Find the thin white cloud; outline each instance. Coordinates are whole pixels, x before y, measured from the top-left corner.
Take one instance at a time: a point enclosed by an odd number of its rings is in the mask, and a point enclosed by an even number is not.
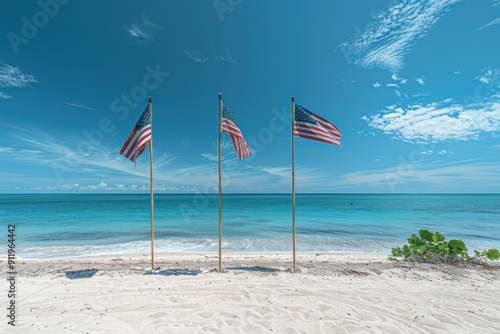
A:
[[[375,82],[374,84],[373,82],[373,87],[377,88],[381,87],[381,84],[379,82]]]
[[[388,87],[400,88],[399,87],[399,85],[394,83],[389,83],[385,85]]]
[[[500,70],[495,68],[496,69],[490,68],[486,68],[481,71],[483,73],[482,74],[478,76],[477,75],[475,79],[484,84],[493,86],[499,88],[500,88]]]
[[[128,160],[118,155],[119,148],[102,146],[92,148],[85,146],[83,151],[79,146],[83,138],[74,138],[56,139],[45,133],[32,129],[15,128],[11,126],[12,130],[6,137],[19,144],[19,148],[1,147],[4,153],[0,153],[0,162],[6,161],[13,162],[23,166],[35,166],[36,174],[24,175],[16,180],[16,184],[25,184],[28,188],[33,185],[42,186],[44,190],[51,191],[70,184],[80,184],[79,188],[73,191],[113,191],[122,191],[113,184],[137,185],[127,190],[141,191],[149,183],[149,165],[143,156],[140,157],[136,166]],[[179,187],[179,192],[212,192],[217,186],[217,164],[208,161],[197,165],[186,166],[176,163],[165,154],[157,154],[154,163],[156,185],[163,184],[162,188],[166,191],[173,191],[171,187]],[[236,155],[230,139],[222,141],[223,153],[226,147],[229,153],[223,155],[223,183],[226,190],[231,192],[256,191],[283,191],[288,188],[288,184],[283,184],[281,177],[263,169],[252,168],[247,159],[241,162]],[[303,180],[313,180],[307,175],[320,175],[317,171],[312,171],[305,170]],[[46,185],[47,181],[57,181],[58,187],[51,185],[49,190]],[[44,174],[43,178],[37,177],[40,173]],[[297,165],[297,171],[302,170]]]
[[[225,62],[231,64],[233,64],[237,62],[237,58],[231,56],[229,50],[226,48],[224,48],[224,53],[223,55],[219,54],[214,55],[212,50],[212,55],[208,57],[204,54],[197,50],[184,50],[185,54],[191,59],[196,62],[201,63],[205,63],[211,61],[220,61]],[[344,82],[346,80],[340,79]]]
[[[405,84],[407,83],[407,79],[403,78],[402,79],[399,75],[395,74],[392,74],[391,78],[392,80],[397,82],[401,84]]]
[[[30,87],[32,83],[36,83],[38,82],[33,75],[26,74],[22,73],[20,69],[16,67],[6,64],[0,64],[0,87],[8,87],[23,88]]]
[[[492,0],[492,6],[500,6],[500,0]]]
[[[202,155],[201,153],[201,156],[209,160],[210,161],[217,162],[218,160],[218,156],[214,154],[207,153],[203,153]]]
[[[462,73],[461,72],[459,69],[457,72],[456,70],[453,74],[457,75]]]
[[[123,28],[140,44],[145,44],[151,42],[155,42],[154,33],[162,28],[161,26],[149,20],[145,14],[142,14],[140,19],[141,20]]]
[[[85,146],[83,152],[78,145],[83,138],[70,138],[58,139],[37,130],[16,128],[11,127],[13,131],[7,133],[7,139],[18,143],[18,147],[1,146],[0,163],[7,161],[18,165],[36,167],[20,172],[30,174],[19,176],[16,180],[10,179],[17,186],[23,186],[26,191],[36,191],[32,187],[41,187],[40,191],[96,192],[109,191],[147,192],[149,188],[149,164],[144,156],[140,157],[136,166],[128,160],[118,155],[119,148],[103,146],[92,148]],[[224,190],[228,192],[283,192],[289,189],[291,175],[290,166],[255,167],[252,159],[238,160],[230,139],[222,141],[224,155],[222,161]],[[157,152],[154,164],[156,189],[168,192],[212,193],[217,191],[218,177],[218,166],[212,160],[187,166],[179,163]],[[298,186],[297,190],[306,189],[324,189],[323,183],[330,172],[307,168],[297,165],[296,169]],[[204,158],[215,158],[215,153],[204,153]]]
[[[231,64],[237,62],[237,58],[233,58],[230,54],[228,49],[226,48],[224,49],[225,53],[223,56],[217,56],[216,55],[215,60],[218,60],[230,63]]]
[[[419,77],[415,79],[417,83],[421,85],[422,86],[426,85],[425,84],[425,82],[424,78],[420,77]]]
[[[11,99],[14,97],[9,95],[8,94],[4,93],[1,91],[0,92],[0,98],[3,99]]]
[[[10,153],[14,152],[14,149],[11,147],[1,147],[0,145],[0,153]]]
[[[49,190],[53,191],[58,190],[65,191],[78,190],[83,189],[94,186],[96,185],[94,185],[86,187],[80,187],[80,185],[71,183],[66,184],[62,184],[56,183],[57,184],[47,186],[43,188],[39,186],[30,188],[30,190]]]
[[[398,165],[383,169],[366,170],[347,173],[339,176],[340,181],[330,184],[330,187],[334,187],[340,191],[344,189],[351,191],[356,191],[356,189],[369,189],[381,191],[402,192],[414,192],[416,186],[421,187],[416,190],[426,189],[429,191],[442,191],[446,189],[451,192],[468,192],[476,190],[485,191],[492,191],[500,186],[500,170],[496,163],[491,163],[468,161],[458,161],[453,163],[437,166],[433,164],[410,163],[403,165]],[[429,159],[424,155],[422,159]]]
[[[453,152],[446,150],[441,150],[437,151],[431,150],[425,150],[420,152],[421,155],[431,155],[436,153],[440,155],[446,155],[453,154]]]
[[[193,61],[201,63],[205,63],[208,62],[208,58],[199,52],[195,50],[184,50],[184,51],[188,57],[192,59]]]
[[[449,100],[423,105],[411,105],[405,108],[391,106],[381,113],[369,117],[363,116],[363,120],[367,121],[369,126],[379,130],[396,138],[407,141],[422,140],[440,141],[459,140],[465,141],[479,139],[483,133],[496,134],[500,132],[500,102],[497,102],[500,95],[495,95],[492,100],[464,107]]]
[[[477,30],[482,30],[494,25],[499,24],[500,24],[500,17],[497,18],[484,25]]]
[[[417,40],[425,36],[429,31],[438,21],[441,16],[454,4],[462,0],[405,0],[401,2],[397,2],[384,13],[378,16],[379,21],[376,24],[372,25],[358,37],[352,41],[341,45],[342,49],[348,51],[349,56],[354,56],[356,64],[368,68],[377,67],[388,70],[393,72],[397,72],[403,69],[405,57]]]
[[[70,107],[74,107],[79,109],[88,110],[96,110],[95,108],[89,107],[83,104],[77,103],[64,102],[64,104]]]
[[[416,98],[420,97],[429,96],[432,94],[430,93],[417,93],[419,94],[414,94],[410,96]]]
[[[441,155],[453,154],[453,152],[445,150],[439,150],[437,153]]]

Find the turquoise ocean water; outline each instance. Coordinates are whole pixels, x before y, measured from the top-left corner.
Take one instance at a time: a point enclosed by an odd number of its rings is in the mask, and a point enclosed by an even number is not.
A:
[[[296,195],[297,252],[367,252],[388,253],[392,247],[402,245],[410,235],[422,228],[442,232],[448,239],[455,238],[464,240],[469,249],[500,248],[500,195],[460,195],[337,194],[333,195]],[[5,238],[8,224],[16,224],[16,245],[17,255],[24,258],[51,258],[123,253],[150,252],[150,198],[148,194],[126,195],[119,194],[99,195],[95,194],[75,195],[68,194],[54,195],[37,195],[0,195],[0,211]],[[291,252],[291,195],[223,195],[223,248],[225,252]],[[218,208],[217,195],[176,195],[156,194],[155,199],[155,252],[216,252],[218,248]],[[4,254],[6,240],[1,247]]]

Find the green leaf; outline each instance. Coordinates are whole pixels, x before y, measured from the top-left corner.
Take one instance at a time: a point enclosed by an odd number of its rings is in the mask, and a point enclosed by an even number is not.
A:
[[[409,247],[407,246],[409,245],[404,245],[402,249],[403,255],[405,259],[409,257],[410,255],[411,257],[411,251]]]
[[[490,249],[486,251],[486,254],[487,258],[491,261],[498,260],[500,259],[500,251],[499,251],[496,249]]]
[[[419,232],[419,236],[420,234],[421,238],[427,241],[432,242],[433,240],[433,235],[430,231],[421,229]]]
[[[446,251],[447,248],[448,250],[448,244],[447,242],[443,242],[439,244],[438,247],[439,252],[442,253]]]
[[[391,253],[392,256],[397,257],[401,257],[403,256],[403,252],[400,247],[395,247],[397,248],[392,248]]]
[[[412,236],[408,239],[408,243],[411,244],[415,244],[417,243],[419,238],[414,234],[412,234]]]
[[[417,249],[417,250],[420,255],[424,255],[426,252],[426,250],[424,246],[419,246]]]
[[[436,243],[438,243],[444,241],[445,239],[444,235],[443,235],[440,233],[439,232],[435,232],[432,236],[432,240]]]
[[[454,249],[458,251],[467,251],[467,249],[463,241],[461,240],[450,240],[448,243],[448,245],[450,249]]]

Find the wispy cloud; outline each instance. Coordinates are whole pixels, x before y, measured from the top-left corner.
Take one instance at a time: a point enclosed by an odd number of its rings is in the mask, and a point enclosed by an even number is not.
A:
[[[66,183],[62,184],[58,183],[42,187],[40,186],[35,186],[24,188],[22,190],[42,192],[45,191],[79,192],[145,192],[149,191],[149,186],[144,184],[143,185],[131,184],[123,184],[119,183],[111,184],[102,181],[98,183],[81,184],[75,183]],[[162,184],[154,186],[154,190],[157,191],[182,192],[187,190],[186,189],[178,186],[169,186]]]
[[[385,85],[388,87],[400,88],[399,87],[399,85],[394,83],[389,83]]]
[[[69,107],[72,107],[85,110],[96,110],[95,108],[89,107],[83,104],[77,103],[64,102],[65,105]]]
[[[369,126],[382,131],[399,139],[407,141],[412,141],[421,139],[435,141],[460,140],[466,141],[479,139],[483,133],[490,133],[495,134],[500,132],[500,103],[497,102],[500,95],[496,95],[489,101],[467,106],[456,104],[449,100],[423,105],[410,105],[405,108],[391,106],[378,114],[368,117],[364,115],[362,119],[368,122]]]
[[[12,137],[18,145],[14,147],[4,146],[0,147],[0,163],[13,162],[18,165],[37,166],[37,171],[47,168],[43,175],[26,175],[26,171],[18,170],[14,173],[1,173],[0,191],[6,191],[10,184],[14,185],[9,191],[58,192],[147,192],[149,188],[149,165],[143,161],[138,163],[136,168],[126,159],[117,156],[117,148],[108,148],[102,147],[95,151],[83,153],[72,147],[65,141],[59,140],[42,133],[29,131],[25,133],[18,131],[16,138]],[[316,192],[348,191],[415,191],[414,184],[436,192],[441,189],[470,191],[476,189],[487,190],[500,187],[500,171],[496,163],[483,163],[467,161],[460,161],[453,164],[425,164],[417,162],[403,168],[398,165],[391,167],[340,174],[327,170],[322,170],[296,165],[297,192],[306,192],[312,189]],[[240,161],[236,158],[223,158],[223,183],[225,192],[288,192],[291,180],[290,166],[256,166],[246,160]],[[217,192],[217,164],[212,161],[190,166],[180,165],[165,155],[160,155],[155,161],[155,190],[161,192],[192,193],[204,194]],[[424,159],[431,159],[431,154],[450,154],[450,151],[428,148]],[[62,176],[58,180],[52,169]],[[207,156],[215,156],[212,152]]]
[[[223,56],[215,56],[215,60],[218,60],[226,62],[231,64],[237,62],[237,58],[233,58],[230,54],[228,49],[226,48],[224,49],[225,53]]]
[[[124,190],[139,191],[148,186],[149,174],[149,165],[142,160],[148,159],[141,155],[136,166],[117,154],[119,148],[102,146],[80,150],[78,144],[82,138],[55,138],[50,135],[34,129],[11,128],[6,138],[18,144],[14,146],[0,146],[0,163],[13,163],[27,168],[19,171],[20,175],[16,180],[16,184],[30,187],[34,184],[41,187],[40,191],[52,191],[60,189],[67,191],[120,191]],[[217,191],[217,164],[213,162],[215,154],[205,152],[204,157],[210,160],[188,166],[178,163],[166,154],[157,153],[154,164],[156,185],[165,191],[192,192],[206,193]],[[282,177],[267,170],[252,167],[247,161],[240,161],[236,155],[230,139],[222,143],[223,153],[227,148],[227,153],[223,155],[223,185],[228,192],[259,192],[283,191],[288,188],[288,184],[283,184]],[[11,178],[0,182],[0,188],[5,189],[5,184],[15,181]],[[310,179],[307,175],[316,173],[306,170],[304,179]],[[118,189],[117,184],[124,185]],[[301,170],[299,165],[296,170]]]
[[[492,0],[492,6],[496,6],[494,7],[499,6],[500,6],[500,0]]]
[[[475,79],[484,84],[494,86],[498,88],[500,88],[500,70],[498,69],[486,68],[482,70],[482,74],[476,77]]]
[[[11,147],[1,147],[0,145],[0,153],[11,153],[15,150]]]
[[[394,72],[398,72],[404,68],[404,63],[405,57],[417,40],[425,36],[429,31],[438,21],[441,16],[454,4],[462,0],[406,0],[401,2],[397,2],[384,13],[377,17],[378,21],[376,24],[372,25],[363,33],[352,41],[341,45],[345,49],[349,50],[355,58],[355,63],[361,66],[369,68],[373,67],[377,67]]]
[[[430,93],[417,93],[419,94],[414,94],[410,96],[416,98],[429,96],[432,94]]]
[[[394,81],[398,82],[400,84],[405,84],[407,83],[407,79],[403,78],[402,78],[398,75],[396,74],[392,74],[391,79]]]
[[[194,61],[200,63],[205,63],[211,60],[215,61],[219,61],[226,62],[232,64],[237,62],[237,58],[232,57],[229,52],[229,51],[226,47],[224,50],[224,55],[217,55],[211,56],[211,58],[210,59],[206,56],[200,52],[196,50],[184,50],[184,51],[188,57],[192,59]]]
[[[494,25],[499,24],[500,24],[500,17],[497,18],[484,25],[477,30],[482,30]]]
[[[438,166],[426,164],[414,164],[405,166],[403,173],[400,165],[390,167],[383,169],[366,170],[347,173],[339,176],[340,181],[332,182],[331,186],[341,191],[344,189],[351,191],[356,191],[356,189],[370,189],[374,191],[409,192],[417,192],[423,190],[441,192],[444,188],[451,192],[458,192],[479,190],[482,191],[495,191],[500,185],[500,171],[496,163],[481,162],[473,161],[458,161],[453,163],[443,164]]]
[[[445,150],[439,150],[437,153],[441,155],[444,155],[453,154],[453,152]]]
[[[457,75],[462,73],[461,72],[459,69],[457,72],[456,70],[453,74]]]
[[[188,57],[192,59],[193,61],[201,63],[205,63],[208,62],[209,59],[205,56],[199,52],[195,50],[184,50],[184,51]]]
[[[128,160],[118,155],[119,148],[103,146],[92,148],[86,147],[84,151],[77,147],[82,138],[57,138],[35,129],[12,128],[7,133],[7,139],[16,143],[16,146],[0,145],[0,164],[11,163],[24,168],[16,171],[19,175],[16,179],[2,180],[0,184],[0,191],[5,190],[7,184],[14,184],[28,191],[67,191],[71,192],[88,191],[147,191],[149,182],[149,165],[146,157],[140,156],[136,167]],[[291,175],[290,166],[259,166],[251,159],[239,160],[234,152],[231,139],[222,142],[223,157],[222,161],[224,190],[228,192],[285,192],[289,190]],[[215,152],[200,153],[204,160],[187,165],[170,158],[168,154],[157,152],[154,164],[156,189],[169,192],[212,193],[217,191],[218,179],[218,167]],[[296,165],[297,191],[308,189],[328,190],[322,182],[329,177],[331,172]],[[40,189],[29,189],[36,186]]]
[[[436,151],[431,150],[427,150],[425,151],[421,151],[420,154],[425,155],[431,155],[437,153],[435,154],[442,155],[448,155],[453,154],[453,152],[445,150],[440,150],[436,152]]]
[[[38,82],[33,75],[25,74],[18,68],[7,64],[0,64],[0,87],[9,88],[25,88],[30,87],[32,83],[36,83]],[[0,91],[0,98],[7,99],[14,98],[6,93]]]
[[[417,83],[421,85],[422,86],[426,85],[425,84],[425,82],[424,78],[419,77],[415,79]]]
[[[204,153],[202,154],[201,155],[201,156],[209,160],[210,161],[212,161],[217,162],[218,160],[218,156],[214,154],[208,153]]]
[[[11,96],[2,92],[1,90],[0,93],[0,98],[3,99],[11,99],[14,97],[12,96]]]
[[[375,82],[374,84],[373,82],[373,87],[377,88],[381,87],[381,84],[379,82]]]
[[[123,28],[140,44],[145,44],[151,42],[155,42],[154,33],[162,29],[162,27],[148,19],[148,17],[144,14],[142,14],[140,20],[128,26]]]

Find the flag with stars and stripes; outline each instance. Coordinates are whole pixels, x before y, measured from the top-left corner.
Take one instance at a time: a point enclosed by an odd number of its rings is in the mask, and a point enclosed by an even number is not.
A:
[[[251,155],[251,152],[239,128],[236,123],[234,118],[227,107],[222,103],[223,109],[222,116],[220,132],[224,132],[229,134],[231,138],[237,154],[240,159],[244,159]]]
[[[135,163],[140,154],[142,154],[146,147],[147,143],[151,142],[151,122],[149,109],[147,106],[142,115],[134,127],[120,151],[119,153],[129,159]]]
[[[311,112],[295,104],[294,136],[296,136],[340,146],[341,137],[340,130],[330,122],[322,117]]]

